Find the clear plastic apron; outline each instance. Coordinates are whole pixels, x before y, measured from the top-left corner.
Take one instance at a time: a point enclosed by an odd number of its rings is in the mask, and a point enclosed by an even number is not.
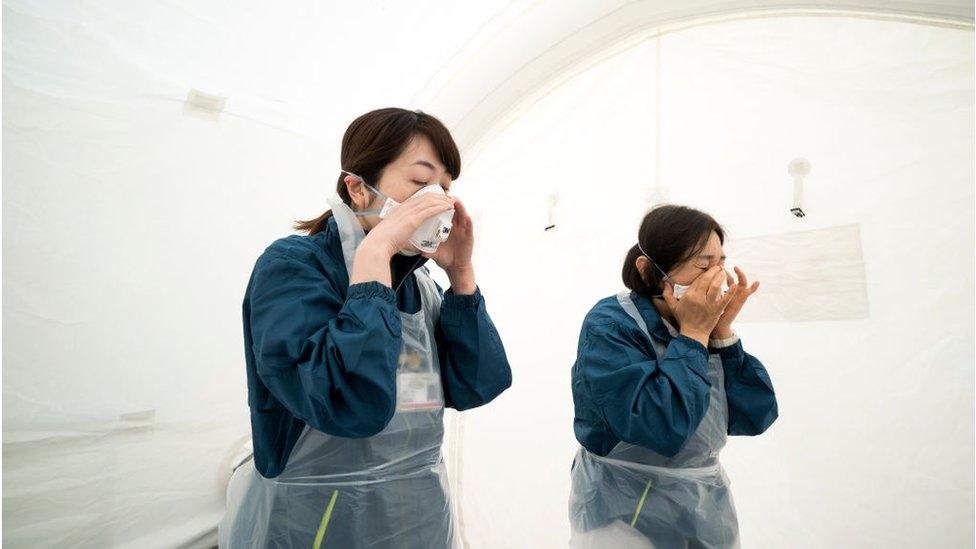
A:
[[[570,516],[573,530],[571,544],[575,548],[715,548],[738,547],[738,524],[727,477],[718,460],[719,454],[727,439],[728,419],[727,399],[724,387],[724,373],[719,354],[710,354],[708,362],[708,374],[711,385],[709,407],[696,431],[675,457],[669,458],[645,448],[620,441],[605,458],[580,448],[573,466]],[[649,339],[657,356],[664,357],[667,349],[664,343],[653,338],[628,292],[621,292],[617,297],[619,304],[637,323]]]
[[[419,269],[415,272],[423,305],[418,313],[401,313],[403,343],[397,371],[397,411],[386,428],[377,435],[362,439],[334,437],[306,426],[289,457],[284,471],[274,479],[263,478],[249,461],[235,471],[228,488],[228,510],[220,529],[220,547],[405,548],[441,548],[457,546],[457,533],[448,493],[446,471],[440,452],[443,436],[443,398],[437,349],[433,335],[442,300],[432,279]],[[338,226],[348,273],[357,249],[365,235],[353,212],[341,201],[331,200],[332,210]]]

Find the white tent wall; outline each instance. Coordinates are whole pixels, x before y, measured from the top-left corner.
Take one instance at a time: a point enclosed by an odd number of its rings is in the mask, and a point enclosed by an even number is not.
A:
[[[3,301],[3,543],[12,547],[209,545],[222,510],[227,461],[248,433],[239,306],[251,265],[265,245],[289,232],[289,221],[319,214],[335,183],[340,135],[352,117],[374,107],[397,105],[423,108],[445,119],[462,145],[466,163],[458,191],[477,210],[479,278],[515,369],[515,386],[491,406],[452,418],[448,458],[470,547],[565,546],[569,466],[575,449],[568,379],[581,318],[595,300],[618,289],[621,255],[631,242],[648,197],[662,196],[708,210],[731,230],[730,254],[765,266],[763,254],[792,231],[857,226],[870,314],[848,320],[744,323],[739,328],[750,350],[766,362],[778,389],[783,419],[763,438],[732,441],[725,454],[747,546],[959,546],[973,542],[973,85],[972,4],[963,2],[528,2],[327,4],[205,3],[6,2],[3,13]],[[792,189],[785,165],[799,155],[812,160],[803,221],[788,215]],[[229,98],[220,114],[185,115],[183,101],[192,88]],[[810,281],[799,259],[760,279]],[[555,230],[543,231],[553,192],[560,197]],[[792,305],[838,309],[833,303],[794,294]],[[824,246],[820,265],[846,266]],[[814,10],[819,17],[779,17]],[[826,17],[855,12],[872,18]]]
[[[240,305],[253,261],[272,240],[288,234],[292,220],[320,215],[334,190],[341,134],[354,116],[373,108],[406,103],[501,4],[489,2],[466,8],[439,3],[402,14],[389,5],[320,7],[311,2],[284,9],[262,2],[234,3],[234,11],[219,3],[46,2],[4,2],[3,163],[4,342],[3,355],[3,543],[11,547],[165,547],[215,544],[215,527],[223,512],[227,462],[248,432]],[[213,117],[184,115],[183,101],[193,88],[229,96],[225,111]],[[452,23],[449,28],[430,26],[430,11]]]
[[[5,155],[4,365],[4,540],[12,545],[42,543],[97,546],[135,542],[145,534],[158,546],[174,545],[212,529],[223,511],[219,468],[248,427],[243,407],[244,381],[241,374],[239,306],[250,260],[283,229],[296,204],[279,198],[281,181],[313,181],[320,151],[305,139],[240,120],[224,120],[219,124],[180,115],[177,102],[121,105],[42,97],[8,84],[4,91]],[[258,200],[279,218],[273,226],[253,223],[246,202]],[[121,415],[141,412],[148,417],[125,421]],[[190,520],[207,516],[201,525]]]

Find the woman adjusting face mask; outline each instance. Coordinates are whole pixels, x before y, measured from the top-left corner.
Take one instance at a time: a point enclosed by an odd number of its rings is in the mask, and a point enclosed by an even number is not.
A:
[[[573,549],[602,549],[612,547],[693,547],[705,549],[725,549],[739,547],[738,525],[728,480],[718,457],[729,435],[758,435],[767,429],[779,415],[772,383],[762,362],[745,351],[731,324],[759,283],[749,285],[744,273],[736,266],[737,282],[724,271],[724,229],[707,213],[676,205],[665,205],[648,212],[640,226],[637,245],[628,250],[621,276],[627,289],[597,302],[584,319],[571,377],[574,403],[574,433],[581,446],[573,465],[570,504]]]
[[[421,252],[434,253],[442,242],[446,242],[449,237],[453,224],[454,208],[434,216],[423,223],[410,238],[409,242],[419,250],[401,249],[399,253],[406,256],[415,256]],[[362,177],[344,170],[341,172],[358,179],[371,192],[384,201],[382,208],[355,212],[357,216],[363,217],[376,215],[382,219],[387,218],[401,203],[387,196],[376,188],[368,183]],[[427,185],[412,195],[409,199],[418,198],[427,194],[448,195],[439,185]]]
[[[441,450],[444,433],[444,409],[468,410],[487,404],[511,384],[511,371],[500,339],[477,284],[473,264],[473,222],[462,201],[446,193],[460,172],[460,153],[444,124],[424,113],[393,108],[371,111],[353,121],[342,140],[341,167],[329,211],[296,226],[303,234],[280,238],[267,247],[255,264],[243,302],[244,347],[255,458],[237,468],[229,482],[227,512],[218,530],[220,548],[289,547],[380,549],[461,547],[462,538],[451,502],[450,483]],[[446,292],[432,279],[427,260],[443,269],[451,286]]]

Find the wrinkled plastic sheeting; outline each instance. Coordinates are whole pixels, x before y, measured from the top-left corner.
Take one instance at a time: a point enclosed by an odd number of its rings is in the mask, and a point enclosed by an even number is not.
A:
[[[4,547],[214,547],[217,542],[216,524],[223,514],[223,494],[236,456],[228,450],[227,440],[237,435],[236,427],[217,424],[207,426],[154,422],[150,414],[143,413],[112,422],[63,425],[47,430],[5,432],[3,445]],[[220,460],[220,468],[195,467],[196,463],[209,463]]]
[[[746,238],[728,243],[729,255],[742,265],[748,276],[750,272],[762,273],[759,291],[740,315],[740,321],[765,322],[793,322],[864,319],[870,317],[867,287],[859,226],[851,225]]]

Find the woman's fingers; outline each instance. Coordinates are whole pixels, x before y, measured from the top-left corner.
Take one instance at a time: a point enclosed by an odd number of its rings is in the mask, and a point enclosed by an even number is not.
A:
[[[464,215],[468,215],[467,209],[463,202],[457,197],[451,196],[451,198],[456,209]]]
[[[707,295],[711,301],[719,301],[722,297],[722,284],[727,281],[727,273],[720,267],[714,267],[715,272],[706,274],[711,274],[711,278],[708,286]]]
[[[721,309],[724,314],[725,309],[737,296],[740,291],[740,287],[737,285],[732,285],[726,294],[721,300]]]
[[[411,208],[408,213],[418,219],[417,224],[418,225],[427,219],[433,216],[453,208],[453,202],[449,200],[444,196],[426,195],[418,200]]]
[[[746,276],[744,272],[737,266],[733,267],[738,279],[738,284],[744,287],[748,287],[748,281]]]
[[[668,304],[672,311],[677,307],[678,301],[675,297],[673,291],[673,286],[670,282],[666,282],[665,285],[664,290],[662,293],[665,300],[667,304]]]
[[[454,206],[456,211],[455,216],[455,223],[466,226],[467,224],[471,223],[471,218],[468,212],[466,207],[460,199],[454,197]]]
[[[717,274],[721,271],[721,267],[715,266],[708,270],[700,276],[692,283],[691,288],[693,290],[700,290],[704,293],[707,294]]]
[[[454,204],[454,199],[445,195],[427,194],[415,200],[409,200],[403,204],[406,205],[412,205],[417,208],[421,208],[431,204],[442,204],[446,205],[450,208],[452,208]]]

